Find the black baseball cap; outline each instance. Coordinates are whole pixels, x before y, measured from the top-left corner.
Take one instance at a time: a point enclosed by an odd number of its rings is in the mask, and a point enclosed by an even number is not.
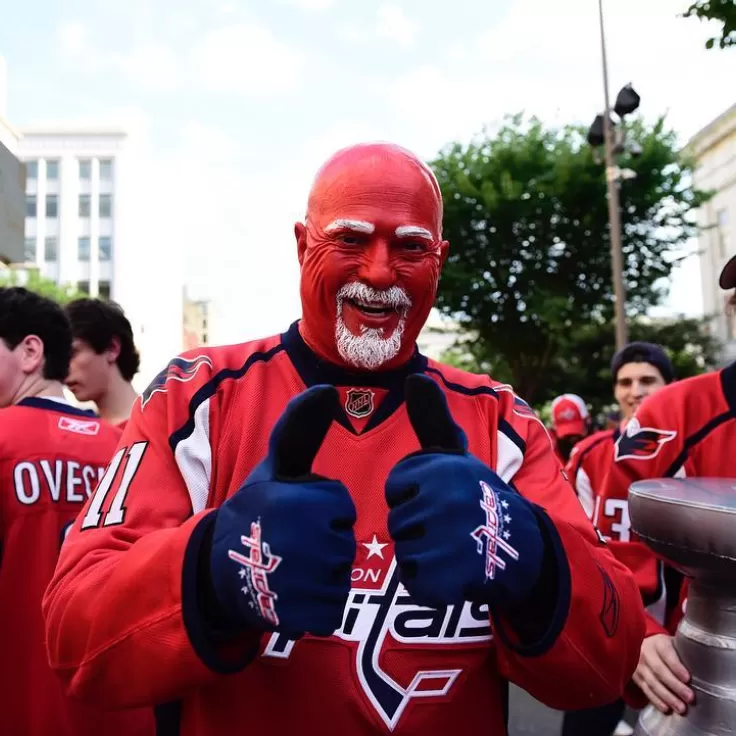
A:
[[[617,379],[618,371],[625,365],[629,363],[649,363],[658,369],[666,384],[674,381],[674,366],[666,353],[659,345],[642,341],[635,341],[626,345],[613,356],[611,367],[614,383]]]
[[[733,256],[726,264],[722,270],[719,279],[719,285],[721,289],[728,290],[736,288],[736,256]]]

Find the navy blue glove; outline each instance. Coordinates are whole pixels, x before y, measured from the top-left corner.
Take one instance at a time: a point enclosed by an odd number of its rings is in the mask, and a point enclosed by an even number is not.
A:
[[[215,596],[229,619],[261,630],[276,631],[295,639],[306,633],[318,636],[328,636],[341,626],[345,604],[351,588],[351,569],[356,553],[356,542],[353,529],[356,519],[356,509],[347,488],[340,482],[312,475],[312,464],[339,408],[337,391],[331,386],[315,386],[296,397],[289,403],[270,435],[268,456],[254,469],[241,488],[218,509],[211,546],[210,571]]]
[[[430,377],[412,374],[406,381],[406,403],[409,417],[422,449],[400,461],[389,474],[385,489],[389,509],[388,530],[394,542],[400,580],[418,605],[438,608],[468,602],[513,606],[523,601],[533,589],[540,577],[545,546],[533,505],[510,487],[492,469],[467,453],[467,438],[453,420],[444,393]]]

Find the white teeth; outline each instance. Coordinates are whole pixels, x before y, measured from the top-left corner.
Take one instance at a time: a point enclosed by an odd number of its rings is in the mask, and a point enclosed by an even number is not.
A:
[[[377,291],[360,282],[353,282],[342,287],[337,294],[338,314],[341,313],[343,300],[351,300],[357,305],[371,308],[384,309],[393,309],[404,315],[411,305],[411,300],[404,290],[396,286],[391,287],[384,291]]]

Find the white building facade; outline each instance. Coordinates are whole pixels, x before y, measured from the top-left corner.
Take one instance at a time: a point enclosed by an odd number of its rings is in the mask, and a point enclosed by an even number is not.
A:
[[[125,132],[22,130],[16,153],[26,163],[26,206],[25,261],[37,266],[43,276],[61,284],[74,284],[79,291],[94,297],[120,299],[116,277],[124,252],[120,246],[120,223],[125,219],[124,204],[119,195],[123,188]]]
[[[693,178],[695,186],[699,189],[714,192],[713,197],[698,212],[699,237],[698,242],[700,259],[704,313],[711,318],[711,331],[725,346],[722,358],[723,363],[736,359],[736,315],[725,307],[731,293],[724,293],[718,286],[718,279],[723,266],[736,252],[736,103],[695,135],[688,144],[687,150],[695,158],[696,166]]]

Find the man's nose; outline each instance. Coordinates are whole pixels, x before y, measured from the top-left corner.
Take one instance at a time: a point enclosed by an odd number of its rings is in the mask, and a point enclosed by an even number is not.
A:
[[[392,262],[391,251],[389,244],[382,240],[378,240],[365,251],[365,258],[358,275],[363,282],[377,290],[386,290],[395,284],[395,274]]]

